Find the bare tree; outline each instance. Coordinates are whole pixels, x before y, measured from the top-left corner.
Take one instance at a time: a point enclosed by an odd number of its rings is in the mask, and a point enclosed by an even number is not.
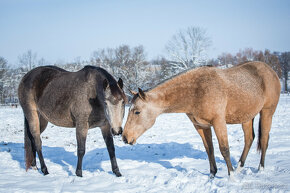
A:
[[[185,30],[181,30],[176,34],[172,38],[166,45],[166,49],[172,61],[172,68],[175,73],[185,70],[189,68],[194,68],[201,65],[205,63],[207,56],[207,52],[212,43],[211,39],[208,36],[205,29],[197,27],[190,27]]]
[[[81,57],[76,57],[73,62],[69,62],[64,64],[58,64],[58,66],[63,68],[69,71],[74,72],[75,72],[81,69],[86,65],[89,63],[87,61],[83,61],[82,62]]]
[[[5,58],[1,57],[0,58],[0,96],[1,94],[0,98],[1,96],[0,100],[1,100],[0,102],[3,103],[4,101],[4,90],[7,72],[8,69],[7,64],[7,60]]]
[[[265,48],[264,55],[264,60],[261,61],[264,62],[268,64],[277,74],[280,79],[282,75],[281,67],[280,64],[279,59],[276,55],[270,52],[270,50],[266,49]]]
[[[49,62],[47,61],[43,58],[42,58],[38,60],[38,62],[37,66],[42,66],[49,65]]]
[[[238,53],[236,53],[236,56],[235,54],[233,65],[237,65],[248,61],[252,61],[257,60],[257,56],[260,54],[262,54],[262,55],[259,56],[262,58],[263,53],[262,51],[256,51],[252,49],[254,48],[246,48],[244,49],[240,49]]]
[[[234,65],[235,61],[235,59],[233,55],[229,53],[223,53],[217,57],[219,58],[218,59],[219,65],[222,65],[226,67],[231,67],[228,65]]]
[[[280,79],[281,77],[281,68],[278,56],[274,53],[271,53],[270,50],[266,49],[265,49],[264,53],[263,51],[258,51],[254,50],[251,48],[246,48],[242,50],[239,50],[238,54],[237,52],[234,56],[228,53],[224,53],[218,57],[219,64],[222,65],[226,65],[230,64],[234,65],[238,65],[245,62],[252,61],[259,61],[267,63],[277,74],[279,77]]]
[[[115,58],[115,54],[114,49],[110,48],[106,48],[108,49],[100,49],[96,51],[93,52],[91,60],[91,64],[97,66],[101,66],[106,69],[111,73],[115,74],[115,67],[114,63],[116,59]]]
[[[23,72],[26,72],[37,66],[37,54],[32,52],[33,51],[29,50],[23,54],[22,55],[18,57],[20,67],[23,69]]]
[[[5,58],[1,57],[0,58],[0,78],[1,80],[7,70],[7,60]]]
[[[282,73],[282,75],[284,79],[285,90],[286,92],[290,91],[288,89],[289,71],[290,73],[290,52],[285,52],[281,54],[280,61]]]
[[[148,68],[149,64],[146,60],[146,56],[145,51],[143,46],[138,46],[131,48],[127,45],[122,45],[115,49],[115,62],[113,63],[116,68],[115,72],[115,76],[123,78],[124,81],[129,89],[134,90],[135,90],[139,87],[147,87],[150,81],[149,75],[150,73],[150,69]]]
[[[155,79],[156,77],[156,80],[157,84],[160,80],[164,80],[172,76],[171,71],[171,65],[170,60],[169,62],[166,58],[162,57],[159,57],[151,61],[152,65],[156,66],[157,68],[159,65],[159,69],[157,69],[156,75]]]
[[[149,84],[151,79],[149,77],[150,73],[150,69],[148,67],[149,63],[146,60],[146,55],[143,46],[138,46],[131,48],[127,45],[121,45],[120,47],[114,48],[101,49],[93,53],[92,56],[91,63],[97,66],[103,67],[107,70],[117,78],[122,78],[125,84],[130,89],[135,90],[139,87],[145,87]]]
[[[211,59],[207,61],[207,65],[210,66],[216,67],[220,65],[220,63],[219,59],[213,59],[215,58]]]

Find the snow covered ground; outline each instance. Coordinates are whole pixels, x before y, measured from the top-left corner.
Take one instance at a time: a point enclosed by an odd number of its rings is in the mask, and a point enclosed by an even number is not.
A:
[[[126,193],[135,192],[247,192],[290,192],[290,96],[282,95],[276,112],[274,116],[272,128],[270,135],[269,147],[267,152],[265,170],[261,172],[256,171],[261,157],[256,150],[256,138],[250,151],[244,168],[239,174],[235,174],[235,180],[228,180],[226,163],[220,153],[217,141],[214,135],[215,154],[218,170],[217,176],[213,180],[209,180],[209,165],[207,155],[201,140],[188,118],[183,114],[165,114],[160,116],[153,127],[137,140],[137,144],[133,146],[125,145],[119,136],[115,138],[116,155],[119,167],[123,176],[118,178],[112,173],[108,154],[100,132],[98,128],[90,130],[87,140],[87,150],[83,164],[83,178],[75,177],[76,158],[76,142],[74,129],[56,127],[50,124],[42,135],[44,157],[50,174],[44,177],[39,171],[31,170],[25,172],[23,141],[23,116],[21,108],[1,107],[0,110],[0,192],[122,192]],[[240,125],[229,125],[228,130],[232,164],[236,167],[243,148],[243,133]],[[257,136],[258,118],[255,122],[255,132]]]

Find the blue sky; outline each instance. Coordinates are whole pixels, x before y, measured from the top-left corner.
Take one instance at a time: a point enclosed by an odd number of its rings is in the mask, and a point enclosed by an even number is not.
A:
[[[17,64],[17,57],[30,49],[37,54],[38,58],[42,57],[52,63],[58,61],[72,61],[76,58],[89,59],[93,51],[101,48],[116,47],[122,44],[127,44],[131,46],[143,45],[149,59],[162,55],[166,56],[165,45],[178,30],[192,26],[205,27],[212,40],[213,44],[209,52],[209,57],[215,57],[223,52],[229,52],[234,53],[243,48],[250,47],[259,50],[269,49],[273,51],[290,51],[290,0],[245,0],[241,1],[227,0],[213,1],[205,0],[201,1],[171,0],[121,0],[117,1],[101,0],[95,1],[85,0],[81,1],[71,0],[0,0],[0,56],[4,57],[12,64]]]

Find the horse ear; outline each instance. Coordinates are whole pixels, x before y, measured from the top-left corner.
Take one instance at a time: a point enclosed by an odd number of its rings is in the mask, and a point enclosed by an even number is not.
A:
[[[106,90],[109,86],[109,84],[107,80],[108,79],[104,79],[103,84],[103,89]]]
[[[118,81],[118,85],[122,90],[123,88],[123,81],[120,77]]]
[[[143,100],[145,100],[145,94],[142,89],[138,88],[140,98]]]
[[[133,95],[137,95],[138,93],[134,91],[129,89],[129,92]]]

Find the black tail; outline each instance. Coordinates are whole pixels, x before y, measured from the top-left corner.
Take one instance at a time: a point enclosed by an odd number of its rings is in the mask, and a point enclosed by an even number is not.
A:
[[[261,118],[260,116],[259,123],[258,137],[257,150],[259,153],[261,150],[261,141],[262,131],[261,122]]]
[[[34,158],[33,153],[33,146],[32,142],[33,138],[31,134],[28,122],[26,118],[24,116],[24,146],[25,152],[26,172],[31,166],[32,162]]]

